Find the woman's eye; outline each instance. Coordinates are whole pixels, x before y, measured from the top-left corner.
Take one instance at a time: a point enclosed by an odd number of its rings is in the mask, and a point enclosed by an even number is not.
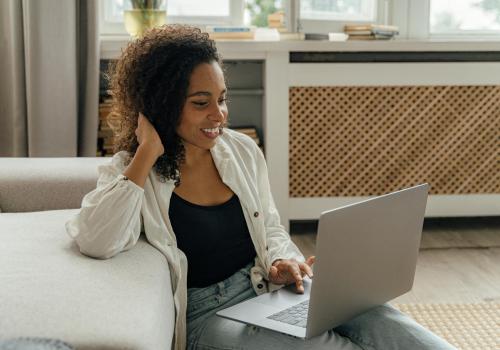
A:
[[[197,106],[200,107],[204,107],[208,105],[209,103],[210,102],[197,101],[193,101],[192,103]],[[227,98],[223,98],[218,101],[219,104],[222,104],[226,102],[227,100]]]
[[[207,102],[199,102],[193,101],[193,105],[194,104],[198,106],[205,106],[209,103]]]

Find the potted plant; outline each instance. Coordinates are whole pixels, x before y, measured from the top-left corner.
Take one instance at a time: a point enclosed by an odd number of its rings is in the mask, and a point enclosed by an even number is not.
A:
[[[124,10],[124,21],[126,30],[131,36],[138,37],[142,36],[145,31],[151,28],[162,25],[166,23],[166,6],[163,0],[130,0],[129,9]]]

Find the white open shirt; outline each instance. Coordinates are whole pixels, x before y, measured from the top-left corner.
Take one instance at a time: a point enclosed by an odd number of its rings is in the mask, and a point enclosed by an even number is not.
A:
[[[186,349],[187,266],[186,255],[178,248],[168,213],[171,195],[175,187],[173,179],[161,183],[153,168],[150,172],[143,189],[122,175],[126,167],[124,161],[128,155],[124,150],[113,156],[109,165],[98,166],[99,176],[96,189],[86,195],[82,201],[82,206],[78,214],[66,223],[67,232],[77,243],[82,253],[95,258],[106,259],[134,246],[143,231],[148,241],[165,255],[169,264],[176,312],[174,340],[174,349]],[[258,295],[281,287],[266,281],[271,264],[277,259],[294,259],[303,262],[304,257],[292,241],[282,225],[271,194],[266,163],[261,150],[251,138],[241,133],[224,128],[224,133],[217,138],[215,146],[210,150],[217,169],[224,183],[239,197],[245,218],[256,252],[255,264],[251,271],[252,286]]]

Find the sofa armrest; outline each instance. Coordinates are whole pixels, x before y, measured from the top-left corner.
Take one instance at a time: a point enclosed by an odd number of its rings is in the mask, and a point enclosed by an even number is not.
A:
[[[78,247],[65,231],[64,223],[77,213],[78,209],[20,213],[0,213],[0,329],[0,340],[23,337],[38,337],[63,340],[77,349],[101,349],[112,350],[135,349],[147,350],[170,349],[174,333],[175,319],[174,303],[168,262],[164,255],[142,236],[134,248],[107,260],[92,259],[81,254]]]
[[[110,158],[97,157],[49,158],[12,158],[0,157],[0,211],[5,212],[26,212],[47,210],[80,208],[83,196],[95,188],[98,175],[97,166],[111,162]]]

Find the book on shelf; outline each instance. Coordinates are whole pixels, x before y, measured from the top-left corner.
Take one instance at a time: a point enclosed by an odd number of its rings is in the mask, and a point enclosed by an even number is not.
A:
[[[250,137],[255,141],[258,146],[262,146],[261,143],[261,141],[258,135],[258,133],[256,127],[252,126],[241,126],[239,127],[231,127],[231,129],[241,133],[245,134]]]
[[[399,32],[399,28],[395,26],[372,24],[366,25],[344,25],[344,32],[349,35],[349,40],[388,40],[394,38]]]
[[[98,137],[103,138],[112,138],[114,135],[113,130],[109,128],[110,127],[106,128],[103,127],[98,130]]]
[[[256,134],[257,132],[256,128],[254,127],[235,127],[232,129],[246,134]]]
[[[344,33],[350,35],[350,36],[365,35],[377,35],[394,36],[398,34],[398,32],[387,31],[379,30],[374,30],[370,31],[344,31]]]
[[[328,34],[322,33],[305,33],[304,36],[304,40],[329,40],[329,38]]]
[[[395,37],[393,36],[376,35],[372,34],[373,35],[357,35],[349,36],[348,40],[389,40]]]
[[[400,29],[396,26],[389,25],[375,24],[355,24],[353,25],[345,25],[344,28],[344,32],[353,31],[351,32],[365,31],[382,30],[380,31],[398,32],[399,30]]]
[[[210,39],[215,40],[228,39],[235,40],[240,39],[253,40],[254,38],[254,32],[222,32],[220,33],[214,32],[210,33],[209,34]]]
[[[253,39],[254,37],[256,26],[206,26],[206,31],[211,39]]]
[[[372,30],[372,33],[370,33],[374,35],[387,36],[394,36],[400,33],[398,31],[394,31],[378,30]]]
[[[211,26],[207,25],[206,27],[206,31],[210,33],[211,32],[249,32],[254,31],[256,27],[254,26]]]
[[[108,121],[116,120],[116,116],[113,111],[112,103],[112,99],[107,96],[101,96],[101,97],[98,109],[99,118],[98,125],[98,145],[97,156],[111,156],[113,153],[114,137],[114,133],[111,127],[109,126]]]
[[[305,34],[303,33],[298,33],[284,32],[280,32],[279,35],[280,35],[280,39],[281,41],[290,40],[305,40]]]
[[[268,15],[267,18],[268,24],[268,28],[275,28],[280,32],[286,32],[286,16],[284,10],[280,10],[275,12]]]

